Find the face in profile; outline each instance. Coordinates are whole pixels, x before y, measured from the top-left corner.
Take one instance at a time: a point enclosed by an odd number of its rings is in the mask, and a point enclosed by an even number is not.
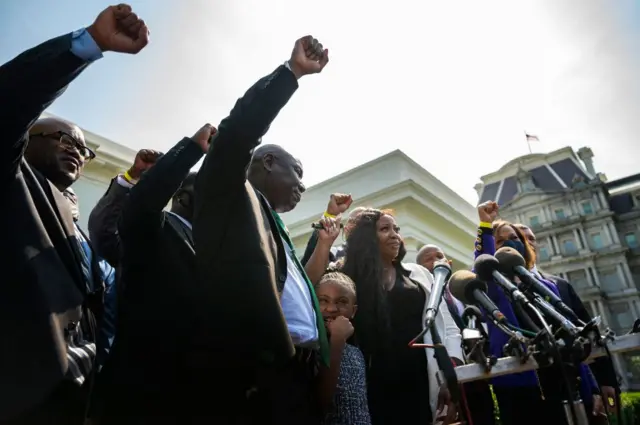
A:
[[[533,249],[537,252],[537,240],[535,235],[530,228],[526,227],[523,227],[520,229],[524,236],[527,240]]]
[[[436,262],[442,260],[446,259],[444,252],[441,249],[433,247],[435,248],[428,249],[424,252],[421,259],[420,264],[421,265],[431,272],[433,272],[434,266]]]
[[[395,259],[399,253],[401,245],[401,238],[399,233],[400,229],[397,225],[394,217],[384,213],[377,222],[377,232],[380,251],[383,258],[390,260]]]
[[[268,154],[266,160],[270,161],[270,176],[277,205],[274,206],[277,211],[281,213],[287,212],[293,210],[297,205],[301,199],[302,195],[306,189],[302,182],[303,170],[301,162],[286,153],[278,156]]]

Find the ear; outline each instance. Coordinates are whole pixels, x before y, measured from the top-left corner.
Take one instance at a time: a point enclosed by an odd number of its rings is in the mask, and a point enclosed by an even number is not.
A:
[[[271,172],[274,164],[275,162],[275,158],[272,154],[268,153],[263,156],[262,160],[263,166],[267,172]]]
[[[358,308],[357,304],[354,304],[353,309],[353,313],[350,318],[350,319],[354,319],[355,316]]]

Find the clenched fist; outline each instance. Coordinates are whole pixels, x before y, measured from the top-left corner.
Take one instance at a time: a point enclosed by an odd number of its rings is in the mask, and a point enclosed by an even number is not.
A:
[[[481,204],[477,207],[479,219],[482,222],[491,223],[498,217],[499,207],[497,203],[493,201],[488,201]]]
[[[334,319],[327,321],[327,327],[331,340],[336,341],[346,341],[352,336],[354,332],[354,328],[349,319],[343,316],[339,316]]]
[[[158,151],[147,149],[142,149],[137,153],[132,166],[128,171],[129,176],[137,181],[141,177],[142,173],[152,167],[162,155],[162,153]]]
[[[86,29],[103,52],[111,51],[124,53],[135,54],[142,50],[149,43],[149,30],[145,23],[134,13],[129,5],[124,4],[120,4],[116,6],[110,6],[100,13],[93,24]]]
[[[326,211],[327,213],[332,215],[337,216],[345,212],[351,205],[353,201],[351,194],[336,193],[330,194],[330,199]]]
[[[291,70],[298,79],[305,75],[317,73],[321,72],[327,64],[329,60],[328,52],[318,40],[309,35],[298,39],[294,46],[289,63]]]
[[[217,129],[210,124],[206,124],[196,132],[196,133],[191,139],[195,142],[202,148],[204,153],[208,152],[209,147],[212,137],[217,133]]]

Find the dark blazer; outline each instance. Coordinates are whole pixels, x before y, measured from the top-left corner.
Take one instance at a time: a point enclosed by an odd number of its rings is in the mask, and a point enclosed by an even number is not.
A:
[[[0,113],[0,181],[4,198],[0,214],[5,225],[2,237],[3,250],[0,256],[0,268],[4,276],[0,280],[0,324],[3,330],[0,345],[0,421],[32,407],[44,400],[61,381],[67,370],[64,330],[70,323],[78,321],[89,291],[82,273],[77,239],[74,234],[73,220],[67,199],[45,177],[27,164],[23,157],[27,141],[26,132],[41,114],[88,65],[71,52],[71,34],[48,41],[23,53],[0,67],[0,101],[3,107]]]
[[[94,207],[90,214],[88,222],[88,228],[93,247],[100,256],[110,263],[113,267],[117,267],[120,259],[120,240],[117,227],[121,212],[129,193],[130,189],[117,183],[117,178],[114,178],[103,196]]]
[[[196,183],[194,233],[201,288],[199,299],[202,316],[202,341],[209,341],[209,351],[213,350],[225,367],[217,372],[219,377],[234,373],[233,381],[238,387],[253,386],[254,371],[267,364],[285,364],[294,356],[294,349],[279,302],[279,296],[287,277],[286,254],[268,203],[247,181],[247,170],[251,160],[253,149],[258,146],[271,123],[299,86],[294,76],[285,66],[280,66],[271,74],[258,81],[236,103],[229,116],[222,121],[198,175]]]
[[[125,417],[135,420],[154,417],[173,417],[183,408],[185,357],[193,322],[191,294],[196,275],[194,246],[190,229],[174,216],[163,210],[190,170],[203,155],[202,148],[186,137],[158,161],[131,190],[122,210],[118,229],[122,253],[120,264],[121,277],[116,335],[110,356],[99,375],[96,414],[106,423],[123,423]]]
[[[561,298],[576,314],[583,322],[589,322],[592,318],[590,314],[583,304],[580,298],[568,281],[560,277],[539,272],[544,278],[552,281],[557,285]],[[611,360],[607,357],[599,357],[590,366],[594,376],[600,386],[610,386],[615,388],[619,388],[617,377]]]

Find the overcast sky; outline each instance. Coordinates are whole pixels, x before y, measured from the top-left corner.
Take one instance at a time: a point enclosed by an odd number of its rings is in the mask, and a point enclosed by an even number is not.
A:
[[[395,149],[400,149],[473,204],[477,198],[473,187],[481,175],[492,172],[514,157],[528,153],[523,131],[539,136],[542,142],[531,145],[534,152],[547,152],[567,145],[593,148],[596,168],[611,179],[639,172],[640,96],[639,74],[640,6],[632,0],[478,0],[442,1],[426,0],[301,2],[294,0],[131,0],[131,5],[150,24],[153,43],[137,57],[109,54],[85,72],[50,111],[104,136],[135,149],[146,147],[167,150],[182,137],[192,135],[204,122],[218,123],[249,85],[288,59],[294,40],[311,33],[330,49],[331,62],[321,75],[304,78],[297,93],[275,122],[264,141],[281,144],[304,162],[306,184],[314,184]],[[38,42],[89,24],[106,3],[95,0],[7,0],[0,2],[0,59],[4,61]]]

